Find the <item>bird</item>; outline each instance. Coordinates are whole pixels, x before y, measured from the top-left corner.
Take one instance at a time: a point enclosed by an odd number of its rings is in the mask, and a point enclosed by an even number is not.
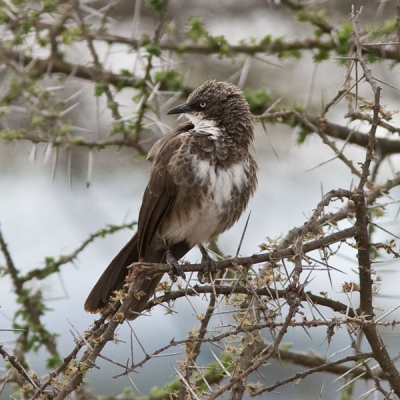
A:
[[[109,302],[113,292],[123,288],[131,264],[137,262],[172,264],[179,268],[178,262],[191,248],[198,245],[203,255],[203,264],[210,266],[210,259],[203,245],[227,230],[240,218],[257,186],[257,164],[249,150],[254,139],[253,116],[241,89],[233,84],[223,81],[207,80],[190,94],[186,102],[169,110],[167,115],[182,114],[186,120],[160,138],[149,151],[148,158],[152,160],[149,181],[144,193],[138,219],[137,231],[130,240],[115,257],[103,273],[91,291],[84,305],[84,309],[88,312],[95,313],[103,311]],[[141,315],[162,278],[162,273],[144,281],[140,289],[141,297],[133,299],[125,318],[132,320]]]

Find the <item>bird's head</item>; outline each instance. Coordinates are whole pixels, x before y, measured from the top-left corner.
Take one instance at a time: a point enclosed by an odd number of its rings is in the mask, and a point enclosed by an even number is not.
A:
[[[186,102],[171,109],[167,114],[186,114],[187,118],[194,124],[196,130],[200,131],[212,127],[217,127],[239,142],[249,142],[253,139],[252,120],[252,116],[249,106],[240,89],[236,86],[230,83],[224,82],[218,82],[214,80],[208,80],[190,94]]]

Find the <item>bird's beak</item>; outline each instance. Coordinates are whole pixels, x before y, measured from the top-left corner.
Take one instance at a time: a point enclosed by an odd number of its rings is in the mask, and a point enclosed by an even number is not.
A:
[[[175,114],[190,113],[196,111],[186,103],[179,105],[171,109],[167,112],[167,115]]]

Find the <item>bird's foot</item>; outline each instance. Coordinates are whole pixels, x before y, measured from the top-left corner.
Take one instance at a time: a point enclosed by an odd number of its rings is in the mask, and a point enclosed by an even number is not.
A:
[[[168,272],[170,279],[174,282],[176,282],[178,276],[184,278],[182,279],[186,279],[186,277],[179,263],[172,254],[169,250],[167,250],[166,257],[166,262],[170,268],[169,272]]]
[[[202,269],[203,270],[198,273],[198,279],[200,283],[203,283],[210,282],[210,275],[214,276],[217,271],[216,263],[214,259],[212,259],[203,245],[199,245],[199,248],[202,254]]]

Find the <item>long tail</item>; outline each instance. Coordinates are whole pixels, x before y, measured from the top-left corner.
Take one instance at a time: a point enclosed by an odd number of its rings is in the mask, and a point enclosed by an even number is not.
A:
[[[122,289],[129,271],[127,267],[131,264],[139,261],[138,242],[136,233],[111,262],[101,276],[89,295],[84,305],[84,309],[88,312],[94,313],[98,312],[108,304],[110,296],[113,291]],[[161,280],[163,275],[161,274],[155,276],[151,279],[144,281],[140,289],[141,292],[146,294],[139,299],[135,298],[130,305],[130,312],[127,316],[128,319],[133,320],[144,310],[147,303],[150,298],[155,292],[157,286]],[[182,257],[191,249],[185,242],[181,242],[170,249],[176,260]],[[165,263],[165,250],[158,250],[151,253],[144,261],[155,263]]]

